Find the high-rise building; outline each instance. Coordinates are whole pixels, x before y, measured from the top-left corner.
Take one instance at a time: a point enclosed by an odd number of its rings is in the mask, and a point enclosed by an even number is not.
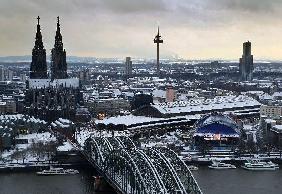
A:
[[[132,74],[132,64],[131,57],[126,57],[125,66],[125,75],[127,76],[131,76]]]
[[[90,72],[88,68],[86,69],[85,69],[79,72],[79,79],[82,83],[86,83],[90,81]]]
[[[66,53],[65,49],[63,47],[62,36],[60,30],[59,15],[57,18],[57,28],[56,32],[54,48],[52,49],[51,58],[51,78],[52,80],[57,79],[64,79],[68,77],[67,72]]]
[[[14,72],[13,71],[8,69],[7,72],[7,81],[12,81],[13,80]]]
[[[5,79],[4,68],[0,67],[0,81],[4,81]]]
[[[175,98],[175,94],[174,90],[172,86],[167,86],[166,91],[166,102],[173,102]]]
[[[253,78],[253,72],[254,68],[253,63],[253,55],[251,53],[251,42],[248,41],[248,42],[243,43],[243,53],[242,58],[240,58],[239,70],[242,82],[243,81],[251,81]]]
[[[164,42],[163,41],[161,38],[159,31],[159,26],[158,28],[158,32],[154,39],[154,43],[158,44],[157,45],[157,74],[159,75],[160,74],[160,70],[159,57],[159,44]]]
[[[32,61],[30,67],[30,78],[33,79],[42,79],[47,78],[47,70],[46,55],[46,51],[44,48],[43,42],[42,41],[42,37],[39,20],[41,20],[40,19],[39,15],[37,19],[38,20],[37,27],[37,29],[35,41],[35,45],[32,51]]]
[[[20,81],[25,82],[26,82],[26,74],[20,74]]]

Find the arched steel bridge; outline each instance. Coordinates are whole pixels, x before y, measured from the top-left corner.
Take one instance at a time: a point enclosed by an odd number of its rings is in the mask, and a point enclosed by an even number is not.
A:
[[[137,148],[130,138],[122,136],[117,137],[90,137],[85,141],[84,150],[83,152],[91,163],[106,180],[109,183],[119,192],[125,194],[200,194],[202,193],[196,181],[185,163],[179,158],[175,152],[167,148],[151,148],[144,150]]]

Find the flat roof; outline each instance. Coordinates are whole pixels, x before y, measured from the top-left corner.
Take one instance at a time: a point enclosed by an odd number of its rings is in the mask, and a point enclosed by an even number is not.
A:
[[[241,95],[239,96],[218,96],[213,99],[192,99],[188,101],[182,101],[170,103],[161,103],[153,105],[151,106],[155,108],[163,114],[169,114],[186,113],[199,112],[208,110],[210,111],[214,110],[227,109],[229,108],[232,109],[248,107],[260,107],[261,105],[258,101],[250,97]]]

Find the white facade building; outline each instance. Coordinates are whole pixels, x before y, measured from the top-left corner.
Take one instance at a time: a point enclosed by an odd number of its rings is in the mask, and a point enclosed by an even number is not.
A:
[[[282,106],[274,106],[262,105],[260,109],[260,114],[263,115],[270,117],[278,117],[282,116]]]

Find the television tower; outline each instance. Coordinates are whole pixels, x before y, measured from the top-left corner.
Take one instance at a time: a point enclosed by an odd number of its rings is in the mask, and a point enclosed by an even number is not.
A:
[[[160,75],[160,71],[159,56],[159,44],[164,42],[162,41],[164,40],[162,40],[160,35],[159,32],[159,26],[158,28],[158,32],[154,39],[154,43],[158,44],[157,45],[157,74]]]

